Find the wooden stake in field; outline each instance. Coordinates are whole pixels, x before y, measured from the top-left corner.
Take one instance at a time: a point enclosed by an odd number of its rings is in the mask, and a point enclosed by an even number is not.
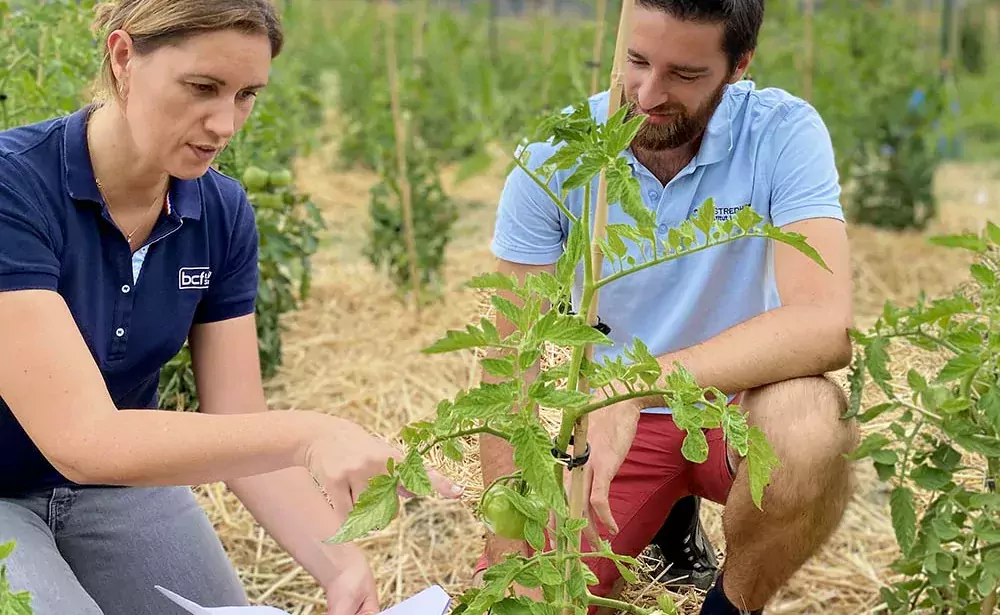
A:
[[[803,79],[803,98],[808,101],[812,99],[814,63],[814,51],[815,47],[814,38],[814,26],[815,0],[805,0],[804,25],[804,60],[802,77]]]
[[[418,320],[420,316],[420,284],[417,265],[417,256],[412,209],[412,194],[407,172],[406,147],[406,129],[400,104],[399,87],[394,25],[396,17],[391,11],[389,0],[385,0],[385,4],[390,10],[386,12],[386,53],[390,94],[395,134],[398,180],[401,193],[401,207],[403,212],[405,237],[409,258],[410,277],[413,288],[413,301]]]
[[[624,66],[628,43],[634,0],[623,0],[619,22],[614,59],[610,77],[610,91],[607,114],[610,117],[620,110],[624,89]],[[600,243],[605,239],[608,212],[606,172],[602,170],[599,179],[591,245],[591,271],[594,279],[600,279],[603,267],[603,253],[600,248]],[[582,518],[585,504],[584,491],[583,472],[581,467],[577,467],[572,470],[570,498],[570,517]],[[575,425],[573,440],[574,455],[582,454],[586,450],[588,433],[588,418],[585,414]],[[595,291],[586,314],[587,322],[592,325],[597,325],[599,291]],[[587,345],[585,355],[589,362],[593,360],[593,345]],[[579,390],[587,391],[590,387],[585,378],[580,377]],[[580,544],[573,547],[579,550]],[[590,207],[590,203],[586,203],[585,207]]]
[[[597,93],[599,86],[599,77],[602,61],[606,14],[607,0],[597,0],[595,23],[595,37],[592,60],[591,84],[590,91],[591,95]]]
[[[544,0],[544,6],[541,17],[543,33],[542,54],[542,61],[547,70],[551,70],[552,66],[553,46],[553,29],[558,21],[555,17],[556,11],[555,0]],[[541,100],[543,108],[548,108],[550,88],[550,79],[544,79],[542,86]]]

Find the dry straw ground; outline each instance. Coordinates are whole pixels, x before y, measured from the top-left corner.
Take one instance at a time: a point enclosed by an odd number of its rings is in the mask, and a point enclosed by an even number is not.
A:
[[[369,173],[333,170],[331,148],[300,162],[301,184],[321,206],[330,229],[315,262],[314,294],[301,311],[288,317],[283,370],[270,386],[272,407],[320,410],[355,420],[376,433],[392,438],[404,423],[430,415],[439,400],[473,384],[476,375],[474,359],[462,355],[424,356],[418,352],[449,328],[460,327],[483,312],[482,297],[461,287],[464,280],[493,266],[488,244],[491,235],[495,200],[503,185],[502,162],[491,174],[454,186],[446,174],[446,188],[466,203],[457,236],[448,253],[445,299],[423,312],[420,322],[395,298],[393,288],[358,255],[367,216],[368,189],[375,179]],[[470,499],[481,490],[474,445],[465,465],[440,464],[451,477],[458,477],[470,487],[464,503],[428,499],[409,502],[390,528],[361,542],[374,569],[383,606],[390,605],[434,583],[456,595],[468,587],[473,566],[483,545],[483,529],[471,512]],[[895,552],[885,495],[866,464],[858,467],[861,485],[841,526],[828,545],[800,571],[774,601],[768,613],[869,614]],[[956,252],[928,247],[920,233],[898,234],[853,227],[850,231],[859,326],[865,326],[886,300],[911,301],[921,288],[934,295],[964,280],[966,259]],[[198,493],[255,603],[277,606],[295,614],[324,613],[324,596],[309,575],[259,527],[224,485],[199,486]],[[1000,165],[946,167],[939,175],[937,191],[943,202],[943,216],[932,231],[978,229],[987,218],[1000,219]],[[708,503],[704,519],[716,546],[724,551],[719,507]],[[630,589],[629,597],[655,596],[655,580],[640,574],[641,584]],[[676,597],[684,613],[696,613],[701,599],[694,592]],[[913,355],[907,365],[927,360]]]

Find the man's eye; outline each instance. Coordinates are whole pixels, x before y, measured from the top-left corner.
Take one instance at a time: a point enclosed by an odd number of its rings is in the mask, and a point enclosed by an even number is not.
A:
[[[681,74],[676,75],[683,81],[689,83],[694,81],[698,79],[698,77],[696,76],[692,76]]]
[[[629,62],[635,65],[644,65],[647,63],[643,60],[642,60],[629,56],[628,59]]]

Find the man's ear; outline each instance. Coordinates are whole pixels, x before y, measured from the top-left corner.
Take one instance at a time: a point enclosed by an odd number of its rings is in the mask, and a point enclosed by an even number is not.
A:
[[[732,84],[742,80],[748,69],[755,54],[755,50],[750,50],[740,59],[736,66],[735,66],[729,81]]]

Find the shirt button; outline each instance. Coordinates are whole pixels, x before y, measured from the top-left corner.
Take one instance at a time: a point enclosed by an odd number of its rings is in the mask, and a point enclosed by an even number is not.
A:
[[[667,233],[668,229],[668,225],[664,224],[661,224],[658,229],[660,234],[664,234]]]
[[[121,337],[125,334],[125,330],[123,328],[120,328],[116,329],[115,334],[117,337]]]
[[[657,192],[652,190],[648,192],[649,197],[652,198],[657,198]]]
[[[123,285],[121,288],[122,293],[129,293],[131,289],[129,285],[125,284],[127,285]]]

